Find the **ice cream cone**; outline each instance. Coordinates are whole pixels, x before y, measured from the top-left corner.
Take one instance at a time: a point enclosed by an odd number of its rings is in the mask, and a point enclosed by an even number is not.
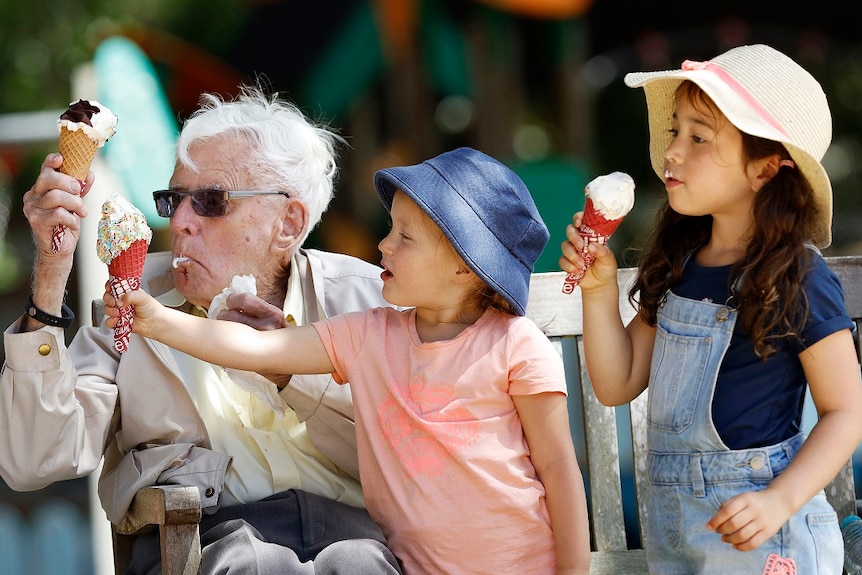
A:
[[[124,278],[141,277],[148,248],[148,243],[146,239],[142,239],[134,242],[107,264],[110,276],[116,278]]]
[[[584,212],[581,225],[578,230],[585,243],[579,253],[585,264],[583,269],[576,273],[567,274],[562,291],[567,294],[572,293],[583,277],[587,269],[595,259],[588,251],[588,247],[591,243],[606,244],[612,234],[622,221],[623,217],[612,220],[607,219],[596,210],[591,199],[587,198],[585,204]]]
[[[64,126],[60,128],[59,150],[65,160],[60,168],[61,172],[70,175],[78,180],[83,188],[89,169],[99,144],[81,130],[71,131]],[[56,226],[53,232],[52,239],[52,250],[55,254],[59,251],[66,230],[66,226]]]
[[[88,173],[98,147],[102,146],[114,133],[117,119],[109,109],[95,101],[79,100],[71,103],[58,120],[59,135],[59,150],[65,160],[58,171],[72,176],[80,182],[82,190],[86,181]],[[61,247],[67,226],[59,225],[53,230],[52,241],[52,252],[57,253]]]
[[[140,289],[140,281],[148,248],[148,241],[142,239],[134,242],[125,250],[108,263],[111,293],[116,299],[123,294]],[[120,313],[118,322],[114,328],[114,348],[121,353],[125,353],[128,349],[130,336],[132,332],[132,325],[134,321],[134,306],[122,306],[118,309]]]
[[[89,136],[82,130],[69,130],[64,126],[60,127],[59,150],[64,159],[60,171],[73,177],[83,183],[87,179],[88,172],[100,143]]]
[[[624,218],[609,219],[605,218],[596,208],[592,199],[588,197],[585,202],[584,212],[581,226],[578,232],[584,237],[588,237],[592,241],[600,243],[605,243],[621,223]]]
[[[628,175],[621,172],[616,172],[605,176],[601,176],[593,180],[586,188],[586,197],[581,224],[578,231],[585,243],[579,254],[585,265],[579,272],[567,274],[562,291],[567,294],[571,294],[595,259],[587,250],[591,243],[606,244],[634,203],[634,183]],[[602,206],[601,209],[592,196],[601,197]],[[619,217],[609,218],[604,214],[611,214]]]
[[[152,233],[142,213],[124,198],[116,195],[107,198],[102,207],[102,216],[97,227],[97,253],[100,260],[107,264],[110,278],[110,292],[116,299],[126,293],[139,289],[145,261]],[[119,310],[118,321],[114,328],[114,348],[121,353],[125,353],[128,349],[134,316],[134,306],[121,306]]]

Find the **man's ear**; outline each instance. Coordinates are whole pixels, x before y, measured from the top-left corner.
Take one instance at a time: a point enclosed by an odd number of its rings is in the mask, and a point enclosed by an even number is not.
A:
[[[308,224],[308,217],[307,208],[304,202],[297,198],[288,198],[287,203],[282,214],[281,221],[281,226],[275,238],[279,248],[286,250],[291,254],[301,244],[302,238],[305,237]]]

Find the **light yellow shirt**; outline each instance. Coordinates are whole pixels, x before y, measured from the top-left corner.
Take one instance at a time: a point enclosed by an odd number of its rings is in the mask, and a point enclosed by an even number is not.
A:
[[[365,507],[360,484],[340,469],[313,446],[305,425],[288,405],[284,404],[284,416],[277,414],[268,403],[237,385],[225,370],[172,350],[207,430],[213,450],[231,455],[234,461],[228,470],[220,504],[224,506],[255,501],[290,488],[298,488],[357,507]],[[307,316],[302,299],[302,288],[293,264],[284,307],[285,316],[293,324],[302,325]],[[260,376],[241,373],[246,376],[264,379]]]

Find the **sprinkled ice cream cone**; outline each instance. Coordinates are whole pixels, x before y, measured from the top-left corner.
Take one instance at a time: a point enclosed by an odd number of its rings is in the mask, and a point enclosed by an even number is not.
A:
[[[568,294],[572,293],[595,258],[588,252],[588,247],[591,243],[606,244],[613,233],[634,205],[634,193],[635,185],[630,175],[620,172],[614,172],[607,175],[598,177],[591,181],[585,189],[586,198],[581,226],[578,231],[586,243],[579,253],[584,262],[584,268],[576,273],[567,273],[562,292]]]
[[[140,278],[142,274],[143,268],[149,245],[147,239],[141,239],[134,242],[126,249],[121,252],[108,263],[108,268],[110,276],[117,278]]]
[[[116,298],[123,294],[140,288],[140,282],[148,247],[153,234],[142,213],[124,198],[114,195],[106,200],[102,207],[102,216],[98,226],[97,252],[99,259],[108,265],[111,294]],[[127,352],[134,319],[134,306],[121,306],[119,321],[114,328],[114,348],[121,353]]]
[[[117,119],[109,109],[93,100],[79,100],[70,104],[69,108],[58,119],[59,139],[59,150],[65,160],[59,170],[77,179],[83,187],[96,152],[115,132]],[[59,250],[65,231],[65,226],[56,226],[52,238],[52,249],[55,254]]]

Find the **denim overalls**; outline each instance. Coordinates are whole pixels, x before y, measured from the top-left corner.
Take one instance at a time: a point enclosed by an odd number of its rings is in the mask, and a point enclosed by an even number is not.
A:
[[[649,387],[648,431],[650,498],[645,546],[651,574],[760,575],[770,554],[794,559],[798,575],[842,574],[843,546],[836,514],[821,491],[786,522],[779,532],[753,551],[741,552],[721,540],[721,535],[704,527],[725,500],[744,491],[762,490],[787,467],[805,438],[802,433],[777,445],[743,450],[728,450],[713,426],[711,405],[719,367],[728,348],[738,313],[726,305],[681,298],[669,292],[658,313],[658,327],[652,360]]]

